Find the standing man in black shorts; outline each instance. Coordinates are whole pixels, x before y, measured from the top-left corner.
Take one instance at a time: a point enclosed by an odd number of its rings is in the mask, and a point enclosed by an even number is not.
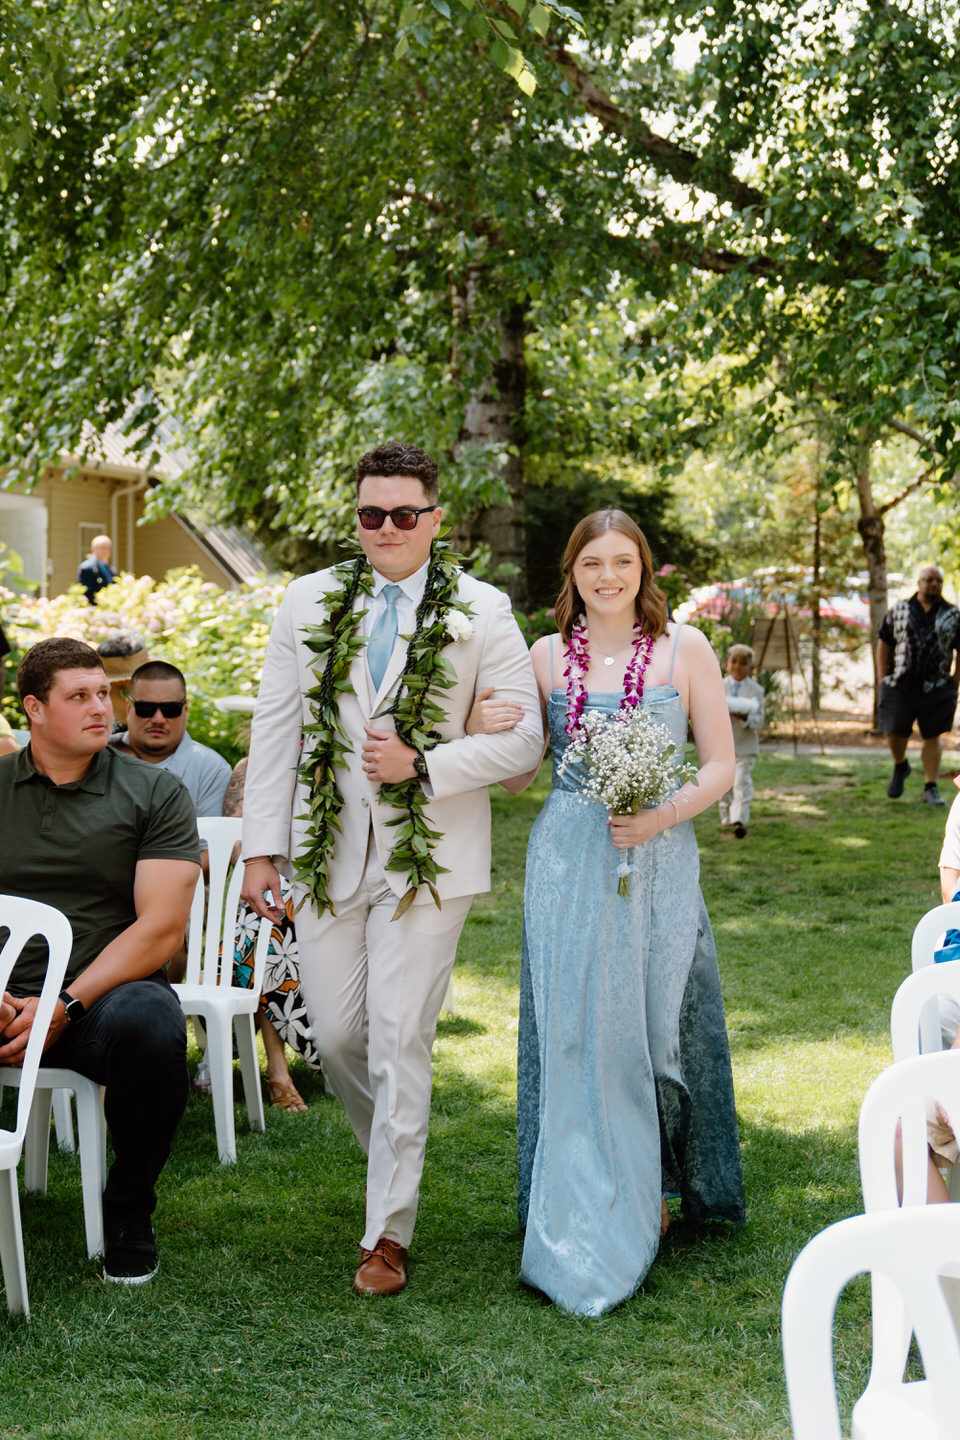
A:
[[[886,734],[895,766],[886,790],[889,798],[900,798],[911,768],[905,752],[915,720],[923,740],[921,753],[925,782],[922,801],[935,806],[944,805],[937,788],[942,752],[941,736],[952,729],[960,672],[960,611],[942,598],[943,573],[932,564],[921,570],[914,595],[895,604],[884,617],[877,639],[877,668],[880,685],[877,720],[879,731]]]

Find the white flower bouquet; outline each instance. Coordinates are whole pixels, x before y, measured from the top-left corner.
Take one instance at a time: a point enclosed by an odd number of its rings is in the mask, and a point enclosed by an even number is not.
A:
[[[602,802],[612,815],[632,815],[641,809],[655,807],[668,798],[679,785],[696,775],[696,767],[682,760],[682,748],[674,743],[666,726],[655,721],[641,707],[611,716],[594,710],[586,712],[562,759],[560,773],[564,773],[574,765],[583,766],[582,792]],[[618,895],[629,896],[629,852],[624,852],[618,870]]]

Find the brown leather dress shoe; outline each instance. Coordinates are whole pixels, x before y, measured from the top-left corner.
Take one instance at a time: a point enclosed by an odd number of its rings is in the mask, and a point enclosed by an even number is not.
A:
[[[407,1284],[407,1249],[392,1239],[382,1236],[373,1250],[361,1249],[362,1262],[354,1278],[354,1290],[359,1294],[391,1295],[401,1291]]]

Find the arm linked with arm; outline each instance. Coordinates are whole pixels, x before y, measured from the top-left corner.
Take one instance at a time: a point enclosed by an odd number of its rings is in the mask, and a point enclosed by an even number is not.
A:
[[[507,597],[499,594],[489,615],[475,686],[477,694],[492,685],[500,699],[517,704],[523,713],[515,728],[494,733],[466,735],[441,743],[429,751],[426,758],[434,798],[441,799],[515,778],[539,766],[543,743],[540,701],[528,650],[512,615]]]

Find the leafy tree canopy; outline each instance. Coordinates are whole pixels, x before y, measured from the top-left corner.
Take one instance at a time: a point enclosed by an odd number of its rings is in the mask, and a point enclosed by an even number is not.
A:
[[[496,497],[498,471],[461,440],[466,402],[498,372],[503,316],[513,306],[527,325],[565,323],[629,279],[643,325],[624,324],[624,363],[660,381],[644,390],[650,429],[664,449],[692,423],[708,435],[734,385],[755,389],[760,440],[780,426],[784,400],[815,395],[857,442],[905,424],[941,478],[957,469],[958,209],[955,202],[960,81],[956,7],[915,0],[714,0],[592,0],[577,7],[434,0],[429,4],[228,0],[215,6],[176,0],[62,0],[26,8],[4,3],[0,55],[2,330],[0,365],[0,462],[23,475],[79,441],[81,422],[126,418],[146,446],[165,407],[190,418],[205,477],[218,477],[226,503],[268,508],[270,523],[315,527],[310,498],[321,491],[342,507],[345,461],[375,432],[406,430],[449,457],[464,504]],[[729,357],[691,400],[690,358]],[[540,390],[535,413],[545,435],[561,431]],[[518,445],[538,447],[538,432],[516,416]]]

